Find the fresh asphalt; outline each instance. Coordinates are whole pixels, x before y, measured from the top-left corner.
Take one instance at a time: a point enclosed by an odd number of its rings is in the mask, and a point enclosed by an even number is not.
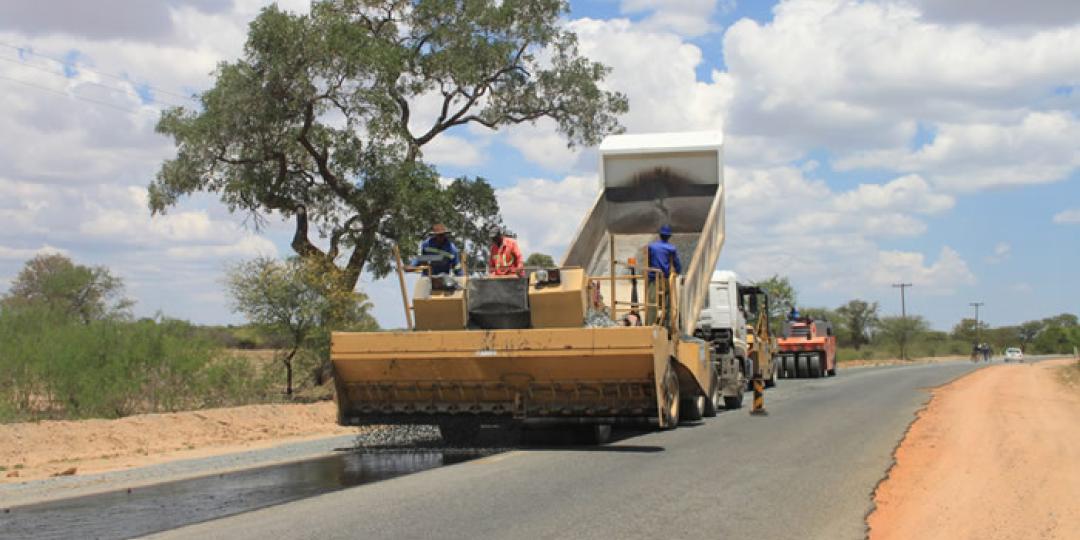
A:
[[[517,450],[161,533],[159,538],[317,538],[321,539],[388,538],[717,538],[722,537],[864,539],[866,516],[872,509],[872,492],[891,466],[893,452],[917,412],[929,399],[928,389],[946,383],[985,364],[953,363],[843,370],[834,379],[784,380],[766,394],[767,417],[750,416],[747,409],[722,412],[718,417],[670,431],[633,434],[608,445]]]

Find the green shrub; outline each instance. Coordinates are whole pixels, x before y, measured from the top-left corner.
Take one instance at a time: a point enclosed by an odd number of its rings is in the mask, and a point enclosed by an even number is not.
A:
[[[120,417],[138,413],[171,411],[209,406],[224,406],[266,399],[271,393],[267,379],[257,375],[248,362],[226,356],[223,350],[188,323],[159,317],[132,322],[108,319],[85,323],[38,308],[4,309],[0,316],[0,399],[0,421],[41,418]]]

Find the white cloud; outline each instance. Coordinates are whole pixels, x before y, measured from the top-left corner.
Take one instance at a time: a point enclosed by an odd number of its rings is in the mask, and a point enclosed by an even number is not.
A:
[[[1057,224],[1080,224],[1080,208],[1076,209],[1069,209],[1058,213],[1053,216],[1053,222]]]
[[[527,255],[534,252],[546,253],[559,260],[589,210],[599,191],[599,179],[594,176],[568,176],[561,180],[531,179],[521,181],[511,187],[497,189],[496,193],[504,220],[510,229],[517,233],[523,252]]]
[[[883,184],[860,184],[855,190],[840,195],[835,202],[838,209],[845,211],[869,211],[876,212],[894,210],[926,214],[938,213],[952,208],[955,202],[952,196],[932,192],[930,186],[918,175],[907,175]]]
[[[872,275],[872,282],[880,286],[887,286],[893,283],[907,282],[931,294],[948,294],[954,292],[957,287],[976,284],[976,279],[966,263],[955,250],[947,246],[941,249],[937,262],[928,265],[923,254],[915,252],[893,251],[882,251],[878,253],[877,266]]]
[[[997,264],[1008,259],[1011,254],[1011,245],[1006,242],[998,242],[995,246],[991,255],[984,258],[989,264]]]
[[[721,129],[724,122],[724,113],[733,95],[733,80],[725,73],[714,70],[709,81],[698,81],[696,71],[703,59],[702,50],[674,33],[648,30],[625,19],[603,20],[580,19],[568,22],[568,27],[578,35],[582,54],[612,67],[612,71],[604,82],[605,87],[623,92],[629,100],[631,111],[620,120],[630,132],[652,132]],[[568,172],[577,161],[580,150],[567,151],[565,141],[551,122],[540,122],[535,126],[525,125],[509,130],[508,142],[524,154],[529,160],[555,172]],[[589,162],[588,171],[592,172],[593,164]]]
[[[485,155],[481,152],[483,148],[479,145],[471,142],[465,138],[453,135],[443,134],[426,145],[423,150],[423,157],[425,161],[437,166],[443,166],[472,167],[480,165],[485,161]]]
[[[46,244],[36,248],[11,248],[0,245],[0,259],[17,261],[21,263],[38,255],[49,254],[57,254],[68,255],[68,251]]]
[[[642,27],[652,30],[672,31],[687,36],[699,36],[717,30],[717,26],[712,21],[712,17],[718,10],[725,13],[735,8],[735,0],[621,0],[620,11],[624,14],[648,13],[647,18],[641,23]]]
[[[1080,4],[1072,0],[1042,0],[1035,2],[1019,2],[1015,0],[911,0],[913,4],[921,8],[924,20],[948,23],[960,23],[971,22],[991,26],[1013,26],[1017,25],[1036,26],[1067,26],[1080,21]]]
[[[836,169],[881,168],[919,173],[934,179],[936,184],[955,190],[962,190],[1051,182],[1063,179],[1080,166],[1080,148],[1076,145],[1080,137],[1080,123],[1071,112],[1031,112],[1018,122],[1011,124],[944,124],[932,142],[917,150],[886,150],[861,153],[837,161]]]
[[[874,156],[863,164],[904,172],[917,172],[933,183],[963,189],[1052,181],[1075,169],[1074,153],[1062,157],[1071,138],[1056,138],[1073,132],[1075,120],[1053,107],[1076,109],[1075,101],[1052,100],[1053,88],[1075,85],[1080,79],[1080,65],[1073,54],[1080,39],[1080,25],[1021,33],[1006,33],[976,25],[949,25],[927,22],[915,5],[898,2],[853,2],[842,0],[788,0],[776,5],[773,21],[764,24],[743,18],[724,34],[724,56],[736,90],[728,116],[728,131],[734,136],[754,136],[807,151],[815,148],[854,154],[856,160]],[[934,145],[915,151],[909,150],[922,125],[938,132]],[[988,158],[993,166],[977,167],[978,161]],[[919,165],[906,164],[914,156]]]

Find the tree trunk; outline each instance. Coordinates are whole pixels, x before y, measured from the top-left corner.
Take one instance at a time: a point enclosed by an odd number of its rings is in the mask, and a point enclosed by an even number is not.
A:
[[[293,394],[293,370],[292,361],[298,349],[293,349],[283,360],[286,371],[286,389],[285,394],[291,398]]]
[[[354,249],[344,269],[344,281],[343,285],[349,290],[354,290],[362,272],[363,268],[375,243],[376,237],[375,230],[366,226],[361,233]]]

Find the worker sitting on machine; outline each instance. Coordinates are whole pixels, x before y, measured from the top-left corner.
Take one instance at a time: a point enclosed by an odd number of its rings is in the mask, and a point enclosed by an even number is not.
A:
[[[788,314],[788,321],[792,321],[792,322],[800,320],[800,313],[797,308],[794,304]]]
[[[492,244],[488,272],[496,276],[513,276],[524,277],[524,261],[519,247],[516,241],[507,235],[505,231],[500,228],[495,228],[492,234]]]
[[[675,275],[682,274],[681,264],[676,246],[670,242],[672,231],[670,225],[662,225],[659,230],[659,239],[648,244],[648,265],[650,269],[659,269],[664,278],[668,278],[674,269]],[[650,272],[648,278],[648,286],[647,299],[658,299],[655,273]],[[654,324],[656,320],[655,307],[650,306],[647,315],[647,324]],[[671,301],[669,297],[664,304],[664,318],[665,322],[669,321]]]
[[[415,271],[422,263],[429,266],[423,270],[423,275],[428,276],[428,269],[432,275],[449,274],[456,276],[462,276],[463,272],[461,267],[459,251],[455,244],[449,239],[449,232],[443,224],[436,224],[431,227],[430,235],[421,243],[419,256],[412,261],[406,270]]]

